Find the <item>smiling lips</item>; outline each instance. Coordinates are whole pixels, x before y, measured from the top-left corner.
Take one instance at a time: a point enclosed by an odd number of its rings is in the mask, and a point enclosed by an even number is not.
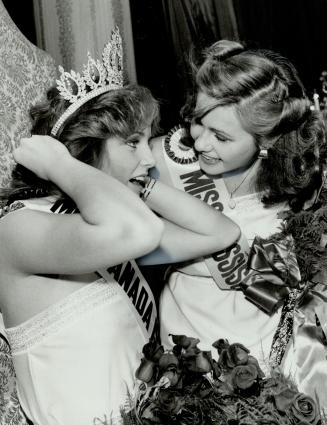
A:
[[[202,159],[204,163],[209,164],[215,164],[220,161],[220,158],[209,156],[211,155],[207,155],[202,153],[198,156]]]

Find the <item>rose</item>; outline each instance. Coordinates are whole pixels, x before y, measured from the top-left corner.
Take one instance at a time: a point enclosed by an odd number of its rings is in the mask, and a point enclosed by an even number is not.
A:
[[[229,347],[229,343],[227,339],[223,339],[221,338],[217,340],[212,344],[213,347],[217,349],[219,355],[223,350],[224,350],[228,348]]]
[[[199,353],[194,356],[186,357],[184,359],[184,364],[187,369],[192,372],[197,373],[204,374],[210,372],[212,369],[212,364],[211,353],[209,352],[200,351]]]
[[[255,365],[250,364],[248,365],[241,365],[237,366],[232,370],[231,375],[231,382],[233,386],[234,389],[239,389],[244,390],[251,387],[256,381],[258,377],[258,373],[257,369]]]
[[[223,349],[220,349],[219,364],[222,369],[227,370],[231,369],[239,365],[244,365],[248,363],[249,355],[249,350],[240,343],[237,343],[230,345]]]
[[[160,371],[164,371],[168,369],[171,366],[179,367],[179,361],[176,355],[172,353],[164,353],[160,358],[158,363],[160,370]]]
[[[175,415],[179,412],[183,405],[184,404],[182,398],[177,396],[176,392],[173,391],[168,389],[161,389],[158,395],[157,404],[158,402],[158,407],[162,413],[168,414],[171,415]]]
[[[190,348],[196,347],[196,346],[200,341],[198,338],[188,337],[185,335],[179,335],[169,334],[172,338],[173,343],[180,346],[185,349]]]
[[[164,349],[162,345],[155,341],[149,341],[148,343],[143,346],[143,350],[142,351],[145,358],[154,362],[157,362],[163,354],[164,353]]]
[[[237,366],[238,365],[242,365],[247,364],[248,360],[248,355],[250,351],[244,346],[242,344],[238,343],[234,343],[229,346],[227,350],[231,361],[233,363]]]
[[[302,393],[295,396],[291,405],[290,404],[289,413],[291,414],[295,424],[305,424],[316,425],[320,421],[320,417],[319,410],[314,400],[310,397]]]
[[[144,382],[149,383],[155,378],[156,371],[156,367],[155,363],[151,361],[144,358],[143,358],[140,365],[137,369],[135,373],[136,378]]]

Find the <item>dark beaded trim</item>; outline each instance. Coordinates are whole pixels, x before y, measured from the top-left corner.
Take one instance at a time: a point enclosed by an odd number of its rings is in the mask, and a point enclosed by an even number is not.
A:
[[[293,332],[294,316],[294,312],[297,302],[300,291],[294,288],[289,294],[286,299],[282,308],[281,317],[276,331],[274,335],[269,358],[269,362],[273,368],[281,364],[284,355],[288,344]]]
[[[37,198],[48,196],[48,190],[43,188],[24,188],[26,189],[19,190],[8,197],[7,206],[18,200]]]

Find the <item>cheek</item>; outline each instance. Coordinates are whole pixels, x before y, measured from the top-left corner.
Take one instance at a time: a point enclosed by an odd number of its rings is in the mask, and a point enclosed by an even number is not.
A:
[[[227,144],[220,148],[220,154],[222,158],[227,162],[238,164],[241,166],[246,165],[251,162],[257,151],[255,144],[251,142],[251,143],[244,145],[237,145]]]

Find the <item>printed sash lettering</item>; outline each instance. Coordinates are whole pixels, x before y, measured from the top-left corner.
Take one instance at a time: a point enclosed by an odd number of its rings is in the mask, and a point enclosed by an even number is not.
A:
[[[119,265],[109,268],[105,271],[97,271],[102,277],[106,278],[106,274],[109,274],[114,280],[118,282],[127,295],[134,307],[140,320],[145,328],[150,337],[154,337],[154,335],[157,331],[157,314],[155,301],[151,289],[140,271],[135,261],[131,260]]]
[[[173,185],[178,188],[192,195],[218,210],[223,211],[227,215],[230,210],[228,203],[229,195],[225,186],[223,179],[213,179],[204,174],[199,167],[198,162],[190,164],[177,163],[164,153],[164,157]],[[241,282],[248,273],[247,268],[247,263],[249,247],[245,236],[241,235],[240,239],[234,244],[226,249],[213,254],[205,258],[205,262],[214,280],[220,289],[227,290],[234,289],[238,289]]]
[[[107,268],[106,270],[100,270],[96,271],[97,275],[103,278],[110,283],[110,279],[116,281],[123,289],[132,305],[139,323],[142,327],[145,334],[150,338],[158,337],[159,330],[156,305],[152,292],[149,286],[138,267],[135,261],[131,260],[119,265]],[[51,207],[51,212],[63,214],[64,213],[69,214],[78,212],[75,204],[71,201],[66,201],[59,200]]]

